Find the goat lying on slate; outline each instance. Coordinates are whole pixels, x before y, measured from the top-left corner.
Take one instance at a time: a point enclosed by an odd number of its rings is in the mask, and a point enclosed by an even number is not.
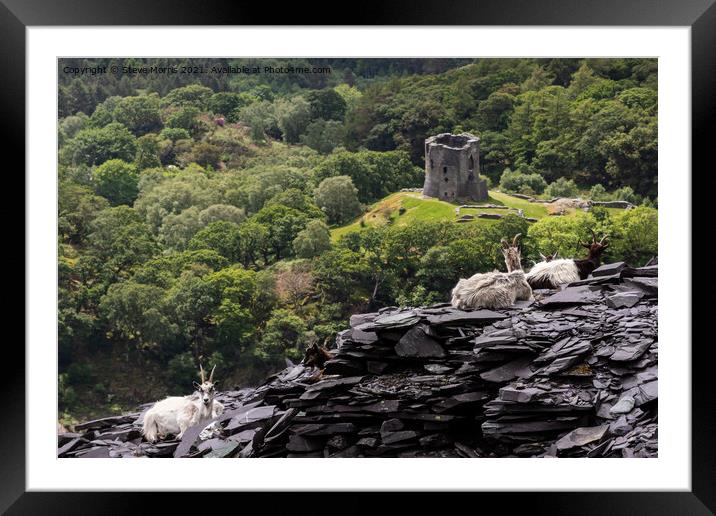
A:
[[[200,372],[201,384],[194,382],[196,392],[188,396],[178,396],[170,397],[158,402],[145,413],[142,432],[148,442],[154,442],[158,439],[164,439],[167,435],[171,434],[181,439],[187,428],[203,422],[207,423],[221,414],[225,407],[214,399],[216,392],[216,382],[212,381],[216,365],[212,370],[209,379],[206,381],[204,371],[200,364]]]
[[[591,243],[585,243],[580,240],[579,244],[588,249],[588,256],[584,259],[547,259],[535,265],[526,275],[527,282],[534,289],[555,289],[561,285],[587,278],[591,272],[601,264],[601,254],[609,245],[604,235],[598,242],[595,234],[592,230],[593,239]]]
[[[467,279],[460,279],[452,291],[452,298],[451,303],[455,308],[464,309],[489,308],[494,309],[505,308],[513,305],[516,300],[533,300],[531,288],[527,282],[521,264],[521,255],[518,242],[519,233],[513,239],[511,245],[503,238],[501,242],[502,250],[508,272],[504,273],[496,271],[485,273],[478,273]]]

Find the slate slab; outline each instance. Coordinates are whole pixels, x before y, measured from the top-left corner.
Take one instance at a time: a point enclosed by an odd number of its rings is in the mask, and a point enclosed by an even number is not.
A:
[[[396,354],[401,357],[428,358],[433,358],[442,357],[446,354],[443,348],[435,339],[427,335],[424,325],[419,325],[412,328],[403,336],[395,347]]]
[[[605,434],[609,427],[609,425],[598,425],[600,426],[578,428],[570,432],[556,442],[557,449],[561,451],[570,449],[576,447],[583,446],[589,443],[600,440]]]

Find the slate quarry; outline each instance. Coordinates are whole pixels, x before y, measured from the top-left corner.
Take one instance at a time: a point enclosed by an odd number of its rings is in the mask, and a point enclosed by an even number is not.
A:
[[[507,310],[461,311],[444,304],[423,308],[385,308],[378,312],[351,316],[350,328],[340,332],[324,370],[292,364],[259,386],[221,393],[217,398],[226,408],[209,431],[198,425],[187,430],[181,441],[171,439],[152,444],[143,440],[140,431],[146,404],[133,413],[82,423],[58,437],[58,457],[470,457],[656,457],[658,448],[658,265],[634,268],[618,263],[601,266],[590,277],[557,290],[535,291],[535,302],[522,302]]]

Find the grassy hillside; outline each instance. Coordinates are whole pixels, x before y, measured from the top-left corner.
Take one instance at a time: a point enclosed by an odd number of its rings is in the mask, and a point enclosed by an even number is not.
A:
[[[362,220],[368,225],[377,225],[391,223],[398,225],[409,225],[417,221],[447,221],[451,222],[456,220],[456,209],[458,205],[436,199],[422,198],[421,193],[409,192],[399,192],[390,195],[372,205],[368,212],[350,224],[332,230],[331,234],[334,241],[338,240],[342,235],[360,229]],[[483,204],[503,205],[516,209],[522,209],[527,217],[540,218],[547,216],[548,212],[544,205],[532,203],[513,196],[495,191],[490,191],[488,200]],[[463,209],[460,214],[495,213],[501,214],[512,213],[502,209]],[[495,221],[490,219],[475,219],[472,223],[489,224]],[[401,208],[405,209],[401,215]]]
[[[458,205],[432,198],[423,198],[420,193],[412,192],[399,192],[390,195],[372,205],[366,213],[351,223],[331,230],[331,237],[334,242],[347,233],[360,230],[362,219],[366,225],[378,225],[390,223],[400,226],[406,226],[418,221],[442,221],[453,222],[457,219],[456,212]],[[489,205],[506,206],[515,210],[519,209],[523,210],[525,217],[539,219],[549,215],[551,211],[546,204],[535,203],[494,190],[490,190],[488,200],[482,203],[473,203],[477,205]],[[511,210],[483,208],[479,209],[466,208],[461,210],[460,214],[494,213],[503,215],[516,212]],[[477,218],[466,223],[490,224],[495,223],[494,219]],[[573,216],[576,212],[572,209],[568,209],[564,216]],[[606,208],[609,212],[614,213],[623,211],[615,208]],[[401,208],[405,209],[401,215]]]

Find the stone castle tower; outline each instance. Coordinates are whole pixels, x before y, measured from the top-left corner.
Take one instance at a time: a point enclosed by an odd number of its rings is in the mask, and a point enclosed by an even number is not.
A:
[[[488,197],[486,181],[479,178],[479,138],[469,133],[454,135],[450,133],[444,133],[427,138],[425,142],[425,180],[423,190],[423,195],[447,201],[465,200],[480,201],[486,201]]]

